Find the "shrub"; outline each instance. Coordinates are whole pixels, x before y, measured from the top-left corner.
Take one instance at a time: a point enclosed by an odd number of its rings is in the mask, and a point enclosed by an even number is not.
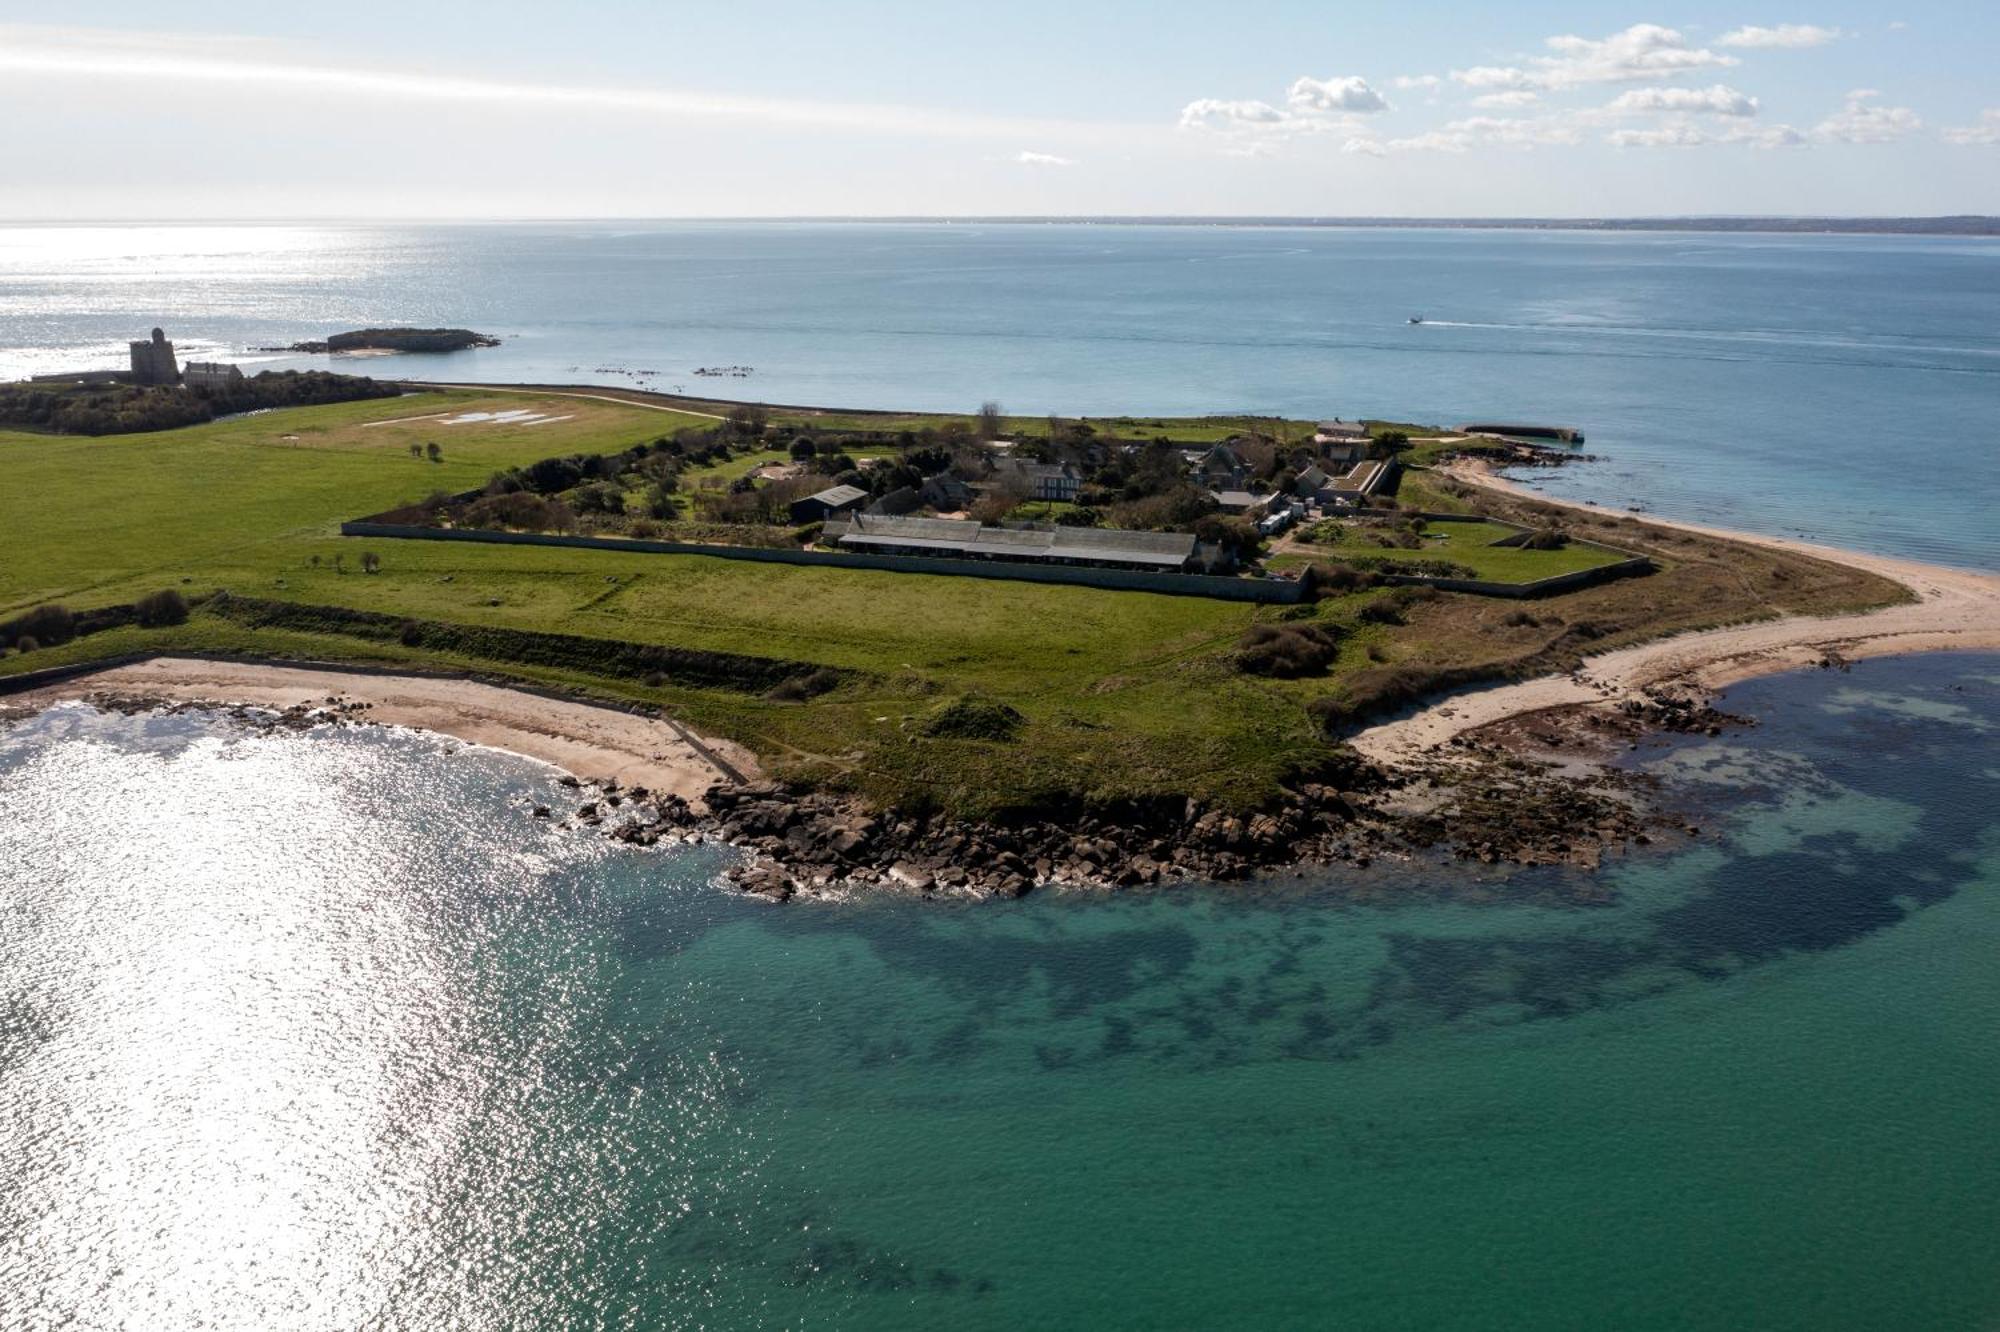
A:
[[[62,644],[73,638],[76,632],[76,617],[65,605],[53,604],[34,608],[11,620],[0,623],[0,644],[12,643],[17,645],[23,641],[31,641],[37,646]]]
[[[574,516],[564,504],[525,492],[483,497],[466,506],[459,518],[464,526],[489,528],[498,527],[538,531],[567,531],[575,526]]]
[[[33,636],[23,636],[15,640],[15,649],[22,654],[30,653],[39,649],[40,644]]]
[[[1294,678],[1323,673],[1336,657],[1339,649],[1339,632],[1325,623],[1259,623],[1251,626],[1240,639],[1235,659],[1237,668],[1242,672],[1278,678]]]
[[[808,674],[787,678],[767,692],[766,697],[775,701],[802,702],[837,688],[841,682],[840,673],[823,668]]]
[[[1378,581],[1374,573],[1344,564],[1314,564],[1309,567],[1304,576],[1311,579],[1309,590],[1319,595],[1347,593],[1372,587]]]
[[[578,488],[570,494],[569,502],[574,511],[581,514],[622,514],[625,510],[625,492],[618,486],[609,482],[594,482]]]
[[[402,645],[412,647],[420,646],[424,640],[424,633],[422,624],[414,619],[403,623],[397,636]]]
[[[1012,740],[1026,719],[1020,713],[1005,704],[971,695],[965,695],[942,705],[929,714],[922,726],[922,733],[931,737],[1001,741]]]
[[[188,607],[186,601],[178,591],[169,589],[147,595],[138,599],[134,607],[137,620],[142,627],[162,627],[184,623],[188,617]]]

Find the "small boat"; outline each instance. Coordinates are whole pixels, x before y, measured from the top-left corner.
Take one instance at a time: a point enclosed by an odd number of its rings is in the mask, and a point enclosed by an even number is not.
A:
[[[1419,325],[1424,322],[1424,318],[1420,315],[1410,317],[1407,322],[1411,325]]]

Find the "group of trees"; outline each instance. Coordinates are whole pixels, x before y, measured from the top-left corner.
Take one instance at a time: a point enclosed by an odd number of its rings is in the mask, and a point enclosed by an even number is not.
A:
[[[102,630],[134,624],[147,628],[164,627],[186,622],[190,607],[179,590],[166,589],[140,597],[133,604],[99,607],[77,612],[61,604],[41,605],[0,623],[0,653],[10,649],[23,653],[59,645]]]
[[[0,426],[94,436],[169,429],[204,423],[221,416],[257,410],[397,396],[402,389],[367,378],[316,371],[263,372],[230,389],[195,389],[173,386],[145,387],[123,383],[62,386],[29,383],[0,385]]]

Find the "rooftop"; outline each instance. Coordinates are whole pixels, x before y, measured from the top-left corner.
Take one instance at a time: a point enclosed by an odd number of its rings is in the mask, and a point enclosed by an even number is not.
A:
[[[1192,556],[1196,540],[1191,533],[1142,532],[1073,527],[1037,528],[1002,528],[964,520],[857,514],[834,539],[845,547],[915,549],[952,557],[1096,561],[1177,569]]]
[[[849,504],[868,498],[868,492],[857,487],[843,484],[816,493],[806,498],[832,506]]]

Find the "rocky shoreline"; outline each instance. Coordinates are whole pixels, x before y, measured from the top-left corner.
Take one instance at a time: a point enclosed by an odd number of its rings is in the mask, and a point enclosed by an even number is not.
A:
[[[1662,805],[1650,780],[1605,762],[1654,732],[1711,734],[1747,723],[1681,691],[1655,690],[1640,699],[1570,707],[1516,718],[1461,736],[1426,762],[1387,767],[1346,755],[1319,781],[1300,782],[1269,808],[1243,815],[1187,799],[1063,817],[1026,815],[1001,822],[875,808],[852,797],[769,780],[715,782],[696,797],[566,774],[553,779],[562,795],[522,802],[529,816],[635,847],[721,843],[744,853],[721,877],[737,891],[779,902],[847,897],[868,890],[935,899],[1011,900],[1043,888],[1119,889],[1177,882],[1230,882],[1300,868],[1436,856],[1484,865],[1597,867],[1605,856],[1699,829]],[[133,693],[99,692],[87,696],[92,706],[122,714],[211,712],[260,731],[374,723],[371,702],[334,696],[277,709],[164,699]],[[1598,891],[1579,883],[1580,900]]]
[[[878,810],[850,798],[771,781],[716,784],[698,802],[563,778],[587,797],[569,821],[631,846],[717,841],[747,853],[723,878],[740,891],[782,902],[880,890],[928,898],[1013,899],[1045,887],[1117,889],[1179,881],[1231,882],[1278,871],[1433,854],[1489,865],[1597,867],[1606,855],[1700,829],[1663,804],[1648,778],[1604,764],[1606,758],[1652,732],[1718,734],[1725,727],[1749,724],[1686,694],[1660,690],[1642,700],[1541,718],[1539,735],[1465,736],[1432,762],[1391,770],[1355,760],[1338,783],[1302,782],[1271,807],[1245,816],[1190,801],[1060,818],[981,821]]]

